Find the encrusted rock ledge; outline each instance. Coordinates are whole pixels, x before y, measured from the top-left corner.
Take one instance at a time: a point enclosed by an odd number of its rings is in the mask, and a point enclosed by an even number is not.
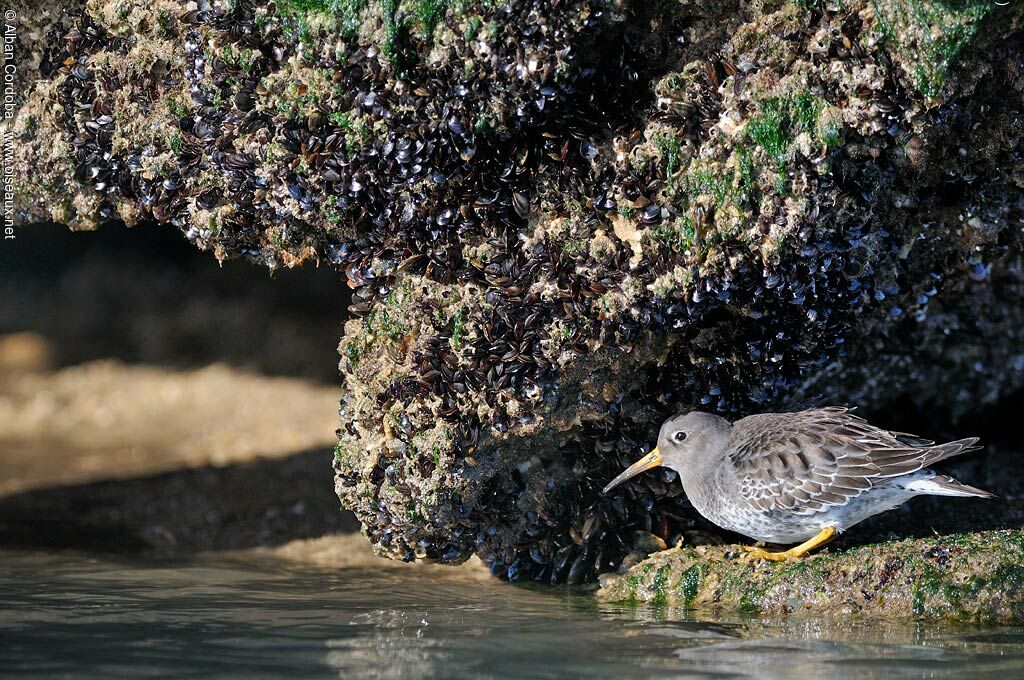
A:
[[[397,559],[458,563],[476,554],[502,578],[577,583],[620,568],[641,529],[665,542],[700,525],[674,479],[652,472],[604,497],[599,489],[650,446],[665,416],[691,406],[735,418],[811,395],[878,409],[905,397],[942,424],[1024,388],[1024,4],[971,0],[722,1],[564,0],[158,0],[18,0],[18,74],[24,98],[10,126],[16,223],[53,220],[84,229],[108,219],[169,224],[219,258],[243,257],[276,268],[316,262],[343,272],[352,291],[344,338],[336,488],[379,554]]]
[[[647,602],[669,606],[763,614],[863,615],[961,621],[1017,623],[1024,621],[1024,531],[1006,530],[959,534],[890,542],[818,554],[798,562],[754,564],[738,557],[741,553],[736,546],[700,546],[656,553],[621,576],[603,575],[598,597],[607,601]]]

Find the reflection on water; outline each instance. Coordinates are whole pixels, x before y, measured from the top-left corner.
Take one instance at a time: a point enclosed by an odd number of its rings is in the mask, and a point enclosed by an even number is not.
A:
[[[284,563],[264,555],[236,558],[205,558],[182,563],[140,564],[66,554],[0,553],[0,665],[6,677],[29,674],[91,676],[229,677],[456,678],[800,678],[1024,677],[1024,629],[795,620],[736,619],[717,622],[676,611],[603,605],[584,594],[561,589],[518,587],[408,570],[376,570],[366,566],[334,570]]]

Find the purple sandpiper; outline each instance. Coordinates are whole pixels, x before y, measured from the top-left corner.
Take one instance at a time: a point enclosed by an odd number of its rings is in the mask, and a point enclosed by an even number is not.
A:
[[[889,431],[872,426],[843,407],[826,407],[786,413],[767,413],[745,417],[733,423],[716,415],[694,411],[669,418],[661,427],[656,448],[608,483],[604,493],[643,471],[662,465],[676,471],[691,503],[699,513],[719,527],[771,544],[801,544],[781,552],[770,552],[760,547],[747,548],[752,557],[776,561],[803,556],[864,519],[894,508],[917,495],[932,495],[989,498],[993,495],[927,468],[955,455],[980,449],[977,437],[940,444],[905,433]]]

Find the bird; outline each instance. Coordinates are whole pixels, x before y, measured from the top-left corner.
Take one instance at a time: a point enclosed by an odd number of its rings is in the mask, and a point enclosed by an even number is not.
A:
[[[670,418],[662,424],[655,448],[612,480],[602,491],[603,495],[647,469],[664,466],[677,472],[687,498],[702,516],[724,529],[753,538],[763,544],[800,545],[781,551],[769,551],[760,545],[744,547],[751,559],[777,561],[801,558],[864,519],[895,508],[917,495],[991,498],[995,495],[931,470],[929,466],[949,458],[982,448],[975,436],[941,444],[909,434],[873,426],[846,407],[828,406],[793,412],[755,414],[733,422],[713,414],[693,410]]]

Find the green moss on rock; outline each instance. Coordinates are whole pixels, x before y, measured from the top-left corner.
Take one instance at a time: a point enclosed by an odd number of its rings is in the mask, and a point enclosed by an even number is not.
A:
[[[960,55],[982,28],[983,20],[1000,9],[1000,4],[987,0],[899,0],[874,3],[878,29],[885,40],[891,43],[893,52],[912,76],[915,86],[926,97],[937,98],[946,92],[950,72],[957,66]]]
[[[754,563],[740,557],[743,553],[736,546],[703,546],[655,554],[623,576],[605,577],[598,597],[607,601],[651,602],[705,610],[774,615],[793,613],[832,616],[856,615],[975,622],[1021,623],[1024,619],[1024,531],[1006,530],[899,541],[817,554],[801,560],[782,563]]]

